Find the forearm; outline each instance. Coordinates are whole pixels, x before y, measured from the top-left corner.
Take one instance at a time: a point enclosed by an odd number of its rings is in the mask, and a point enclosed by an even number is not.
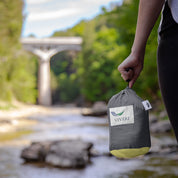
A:
[[[134,42],[132,48],[132,53],[137,54],[135,55],[141,54],[139,55],[144,55],[146,46],[147,40],[156,21],[160,13],[165,0],[140,0],[139,7],[137,22],[137,26],[136,31]]]

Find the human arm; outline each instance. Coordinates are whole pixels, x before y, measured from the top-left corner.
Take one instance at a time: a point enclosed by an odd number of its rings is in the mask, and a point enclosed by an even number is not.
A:
[[[156,21],[160,13],[165,0],[140,0],[139,7],[137,22],[137,24],[135,36],[130,55],[118,66],[118,70],[119,70],[124,80],[126,80],[130,79],[129,86],[131,88],[138,77],[143,68],[144,59],[145,51],[147,40]],[[129,68],[133,69],[128,71],[125,70]]]

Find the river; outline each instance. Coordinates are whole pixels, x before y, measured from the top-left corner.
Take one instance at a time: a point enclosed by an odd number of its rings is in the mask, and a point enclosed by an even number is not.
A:
[[[0,144],[0,178],[160,178],[174,178],[178,177],[178,159],[175,159],[178,155],[172,154],[165,156],[146,156],[138,158],[127,160],[119,160],[113,157],[105,156],[92,157],[91,161],[87,167],[83,169],[64,169],[48,167],[43,165],[37,164],[24,164],[23,160],[20,157],[21,150],[25,147],[29,145],[31,141],[37,141],[78,138],[94,143],[94,148],[97,152],[102,153],[108,153],[108,125],[107,118],[84,117],[77,113],[70,113],[70,108],[67,113],[52,115],[35,115],[28,118],[27,120],[32,121],[36,121],[35,125],[28,125],[23,129],[32,129],[33,131],[31,134],[25,135],[10,141],[5,142]]]

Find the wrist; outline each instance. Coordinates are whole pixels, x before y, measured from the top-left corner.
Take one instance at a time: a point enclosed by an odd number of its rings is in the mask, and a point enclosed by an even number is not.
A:
[[[145,47],[137,48],[139,47],[132,46],[131,50],[131,54],[137,58],[137,59],[144,60],[145,51]]]

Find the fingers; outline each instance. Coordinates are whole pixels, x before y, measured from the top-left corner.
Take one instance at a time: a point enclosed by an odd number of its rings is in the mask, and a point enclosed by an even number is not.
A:
[[[118,67],[118,69],[121,74],[121,76],[125,81],[130,80],[129,83],[129,88],[132,88],[133,84],[134,84],[143,68],[143,61],[144,59],[142,55],[140,59],[132,54],[130,54]],[[129,69],[131,70],[128,70]]]
[[[129,83],[129,88],[132,88],[135,82],[136,81],[132,79]]]
[[[121,76],[125,81],[130,80],[129,83],[129,88],[132,88],[135,82],[139,76],[140,72],[141,72],[142,68],[139,67],[135,68],[137,69],[133,68],[129,70],[128,69],[128,73],[125,68],[119,67],[118,68],[121,74]]]
[[[125,81],[129,80],[133,80],[132,79],[134,75],[134,71],[131,69],[130,68],[127,72],[127,69],[118,67],[119,72],[120,70],[121,76]]]
[[[140,72],[136,71],[134,74],[132,79],[129,83],[129,88],[132,88],[135,82],[139,76]]]

